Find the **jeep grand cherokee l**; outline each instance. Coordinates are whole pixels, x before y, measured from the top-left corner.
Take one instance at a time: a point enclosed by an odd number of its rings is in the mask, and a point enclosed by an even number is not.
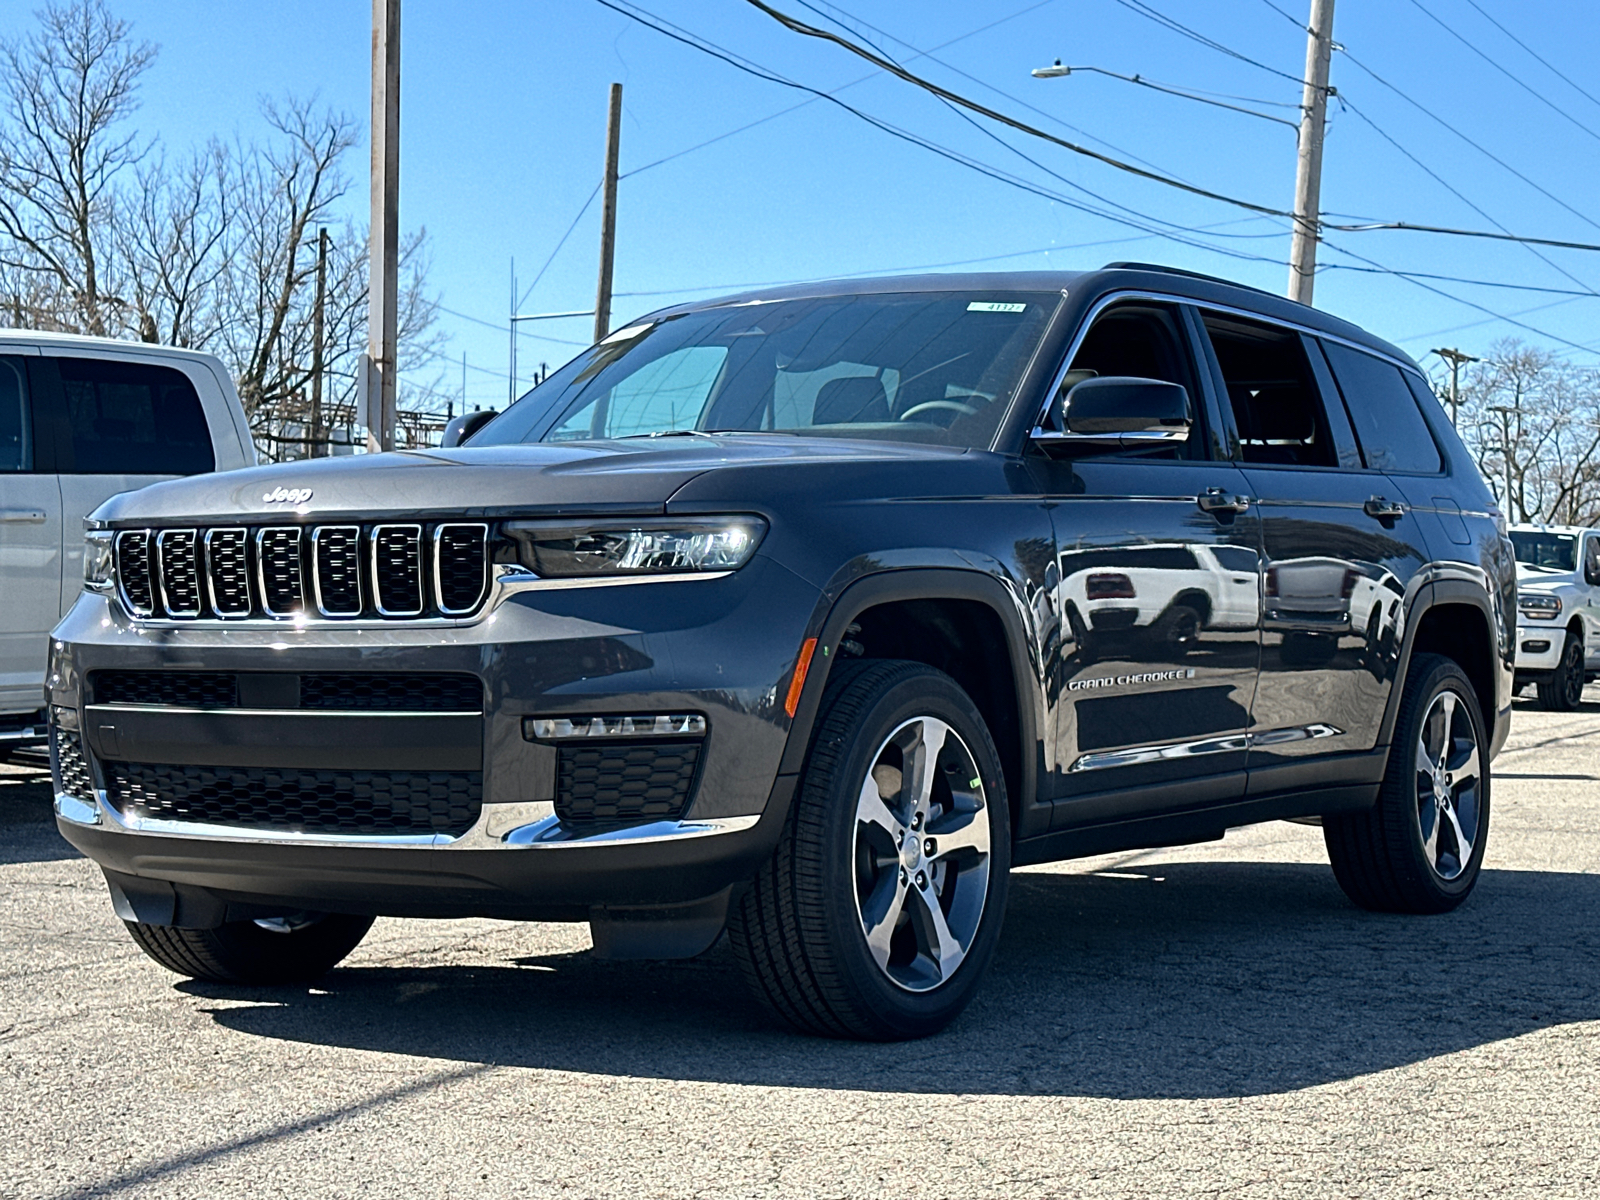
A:
[[[814,1033],[889,1040],[934,1032],[965,1006],[992,959],[1014,865],[1220,838],[1228,828],[1280,818],[1320,818],[1337,882],[1364,908],[1432,914],[1459,905],[1476,882],[1489,831],[1490,761],[1508,730],[1516,601],[1513,557],[1489,493],[1414,364],[1395,348],[1333,317],[1247,288],[1155,267],[1121,264],[1088,273],[937,276],[816,284],[664,309],[610,334],[453,448],[306,462],[162,484],[105,503],[88,531],[85,592],[54,633],[48,685],[60,830],[103,868],[117,912],[149,955],[181,975],[260,984],[312,977],[340,961],[379,915],[589,921],[599,955],[665,957],[699,954],[725,931],[755,993],[777,1016]],[[1067,604],[1113,584],[1137,612],[1197,614],[1144,636],[1102,639]],[[1348,609],[1356,579],[1393,581],[1377,638]],[[1307,562],[1332,580],[1334,620],[1307,607]],[[1205,589],[1194,562],[1228,573],[1227,609]]]

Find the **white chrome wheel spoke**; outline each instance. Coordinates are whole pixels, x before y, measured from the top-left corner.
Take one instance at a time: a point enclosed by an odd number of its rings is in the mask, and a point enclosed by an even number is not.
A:
[[[990,850],[990,832],[987,814],[980,810],[975,812],[963,812],[946,816],[928,827],[928,835],[935,843],[935,851],[928,856],[934,861],[941,861],[969,850],[986,856]]]
[[[898,870],[890,869],[883,873],[878,886],[863,904],[861,916],[869,949],[880,968],[887,968],[891,950],[891,942],[905,904],[908,888],[901,880]]]
[[[938,897],[930,886],[915,890],[917,903],[911,919],[919,926],[919,943],[923,951],[936,967],[940,979],[948,978],[958,967],[966,952],[954,935],[939,904]]]
[[[1417,749],[1417,773],[1432,776],[1436,769],[1436,764],[1426,745],[1426,720],[1422,735],[1418,738]]]
[[[905,831],[904,826],[884,798],[873,775],[869,773],[862,787],[858,801],[857,818],[859,823],[875,826],[881,830],[898,846]]]
[[[1450,823],[1456,842],[1456,854],[1458,862],[1458,871],[1465,868],[1472,855],[1473,843],[1463,830],[1454,803],[1452,802],[1442,807],[1441,816]]]
[[[1475,741],[1469,741],[1458,765],[1446,761],[1446,769],[1450,772],[1454,791],[1458,793],[1462,786],[1469,783],[1475,785],[1479,779],[1481,771],[1480,755]]]
[[[939,756],[949,733],[949,726],[933,718],[923,718],[920,722],[919,738],[909,757],[908,770],[910,781],[910,793],[913,798],[913,813],[927,815],[937,773]]]
[[[1432,821],[1431,828],[1424,833],[1423,844],[1424,854],[1429,864],[1433,869],[1438,870],[1438,843],[1441,821],[1439,807],[1430,795],[1424,802],[1426,806],[1432,810]]]

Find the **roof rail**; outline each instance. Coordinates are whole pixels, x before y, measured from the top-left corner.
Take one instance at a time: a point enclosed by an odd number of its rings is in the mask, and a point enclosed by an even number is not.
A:
[[[1282,299],[1274,293],[1268,292],[1264,289],[1236,281],[1185,269],[1157,264],[1133,261],[1117,261],[1104,264],[1102,270],[1121,269],[1146,271],[1180,276],[1256,292]]]

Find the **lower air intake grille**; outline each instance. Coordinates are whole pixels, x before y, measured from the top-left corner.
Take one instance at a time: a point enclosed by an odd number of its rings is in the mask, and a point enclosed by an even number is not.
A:
[[[94,789],[88,761],[84,753],[79,732],[62,728],[58,725],[51,724],[51,766],[55,792],[73,796],[88,803],[94,803]]]
[[[702,745],[700,741],[677,741],[617,743],[602,746],[562,744],[560,750],[556,811],[561,820],[580,822],[625,821],[640,819],[674,820],[682,815],[690,800]]]
[[[482,801],[482,777],[480,772],[351,771],[208,767],[106,762],[108,801],[126,816],[268,831],[346,834],[359,836],[440,834],[453,837],[463,835],[478,819]]]
[[[475,676],[458,674],[398,673],[308,673],[300,676],[300,705],[302,709],[429,712],[480,712],[483,706],[481,682]]]
[[[229,708],[238,706],[236,676],[228,673],[172,671],[97,671],[90,674],[90,685],[94,702],[100,704],[154,705],[189,708]]]

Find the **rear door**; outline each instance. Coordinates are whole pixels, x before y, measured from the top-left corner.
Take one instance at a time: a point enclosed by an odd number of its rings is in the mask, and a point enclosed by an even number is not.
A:
[[[1043,465],[1057,544],[1062,632],[1055,745],[1058,768],[1053,829],[1232,802],[1243,794],[1247,728],[1258,668],[1258,528],[1241,470],[1211,453],[1215,415],[1209,415],[1194,354],[1190,315],[1178,304],[1132,301],[1113,305],[1095,317],[1069,365],[1072,371],[1162,379],[1187,388],[1195,421],[1187,444],[1138,453],[1072,457],[1057,448]],[[1201,506],[1213,496],[1240,502],[1244,509]]]
[[[27,367],[34,353],[9,347],[0,354],[0,577],[6,592],[0,607],[0,713],[31,712],[41,707],[48,632],[56,622],[61,569],[61,501],[48,441],[40,448],[38,434],[41,426]]]
[[[60,531],[63,571],[57,599],[60,614],[70,608],[78,593],[81,569],[82,520],[110,496],[169,478],[214,470],[217,464],[208,418],[193,376],[178,367],[139,357],[95,357],[45,354],[40,358],[46,388],[54,392],[54,444],[59,473],[63,525]],[[200,379],[203,384],[214,387],[214,380]]]
[[[1373,765],[1364,755],[1376,746],[1385,707],[1396,677],[1406,599],[1429,556],[1420,525],[1394,481],[1366,465],[1318,342],[1295,330],[1220,312],[1201,315],[1210,345],[1211,368],[1227,404],[1238,460],[1259,507],[1264,554],[1261,676],[1251,717],[1250,794],[1362,781]],[[1397,368],[1394,380],[1405,391]]]

